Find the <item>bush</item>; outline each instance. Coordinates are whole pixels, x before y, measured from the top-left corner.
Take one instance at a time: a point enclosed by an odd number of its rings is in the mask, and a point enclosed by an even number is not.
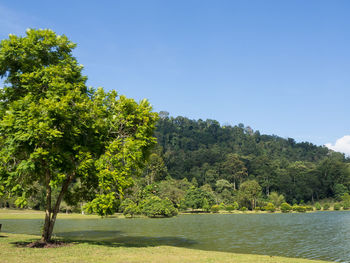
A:
[[[349,210],[350,208],[350,204],[348,203],[343,203],[343,210]]]
[[[218,205],[213,205],[211,208],[211,212],[214,213],[218,213],[220,209],[220,206]]]
[[[258,206],[253,209],[256,211],[260,211],[261,209],[261,207],[258,207]]]
[[[313,211],[314,210],[312,206],[308,205],[304,207],[307,209],[305,210],[309,211]]]
[[[233,205],[227,205],[226,207],[226,211],[231,212],[236,209],[234,207]]]
[[[225,204],[223,202],[219,204],[219,209],[221,210],[225,210],[226,208]]]
[[[297,206],[296,209],[297,212],[299,212],[303,213],[307,211],[307,210],[306,206]]]
[[[274,212],[275,212],[276,209],[274,204],[273,203],[269,203],[264,207],[265,211]]]
[[[323,206],[323,210],[329,210],[330,209],[330,205],[327,203],[326,202]]]
[[[244,206],[239,209],[244,212],[247,211],[247,207]]]
[[[132,199],[126,198],[128,199],[124,199],[121,203],[119,207],[119,211],[123,213],[126,207],[130,206],[131,205],[135,204],[134,201],[130,200]]]
[[[281,204],[280,208],[282,213],[287,213],[291,211],[292,210],[292,206],[285,202]]]
[[[134,203],[124,208],[123,213],[124,215],[128,217],[132,217],[136,215],[140,215],[141,214],[141,210],[140,210],[139,206],[136,206],[138,205]]]
[[[306,206],[293,205],[292,209],[294,210],[292,211],[301,212],[306,212],[307,210]]]
[[[141,213],[149,217],[171,217],[177,215],[178,211],[177,210],[169,199],[161,199],[155,195],[144,200],[141,204]]]
[[[341,205],[340,203],[335,203],[334,206],[334,210],[340,210],[342,206]]]
[[[318,211],[322,209],[321,205],[319,205],[321,204],[317,202],[315,205],[316,210],[318,210]]]

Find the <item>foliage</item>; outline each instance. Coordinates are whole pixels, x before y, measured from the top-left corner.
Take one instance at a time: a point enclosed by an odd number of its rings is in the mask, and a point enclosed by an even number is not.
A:
[[[228,205],[227,204],[226,209],[228,212],[233,212],[231,211],[235,210],[235,207],[232,205]]]
[[[272,203],[268,203],[264,208],[265,211],[274,212],[275,212],[276,208],[274,204]]]
[[[307,211],[313,211],[314,210],[313,206],[309,205],[306,205],[305,207]]]
[[[220,209],[220,206],[218,205],[213,205],[211,208],[211,212],[214,213],[218,213]]]
[[[318,210],[318,211],[322,209],[322,207],[320,203],[318,202],[314,204],[316,205],[315,206],[316,210]]]
[[[253,209],[255,208],[257,199],[261,194],[261,188],[257,181],[253,180],[247,180],[241,184],[238,194],[238,197],[241,208],[243,206],[247,206]]]
[[[219,204],[219,206],[220,210],[225,210],[226,208],[226,206],[223,202]]]
[[[202,209],[207,212],[209,212],[211,207],[210,206],[208,201],[205,197],[203,200],[202,207]]]
[[[287,213],[291,211],[292,211],[292,206],[289,204],[285,202],[283,203],[282,203],[280,207],[281,211],[281,212],[286,213]]]
[[[342,206],[340,203],[335,203],[334,206],[334,210],[340,210]]]
[[[135,203],[135,202],[129,198],[125,198],[127,199],[124,199],[121,203],[119,207],[119,212],[124,212],[125,208],[129,206],[130,205],[136,204]]]
[[[341,200],[343,195],[348,192],[348,188],[344,185],[339,183],[334,185],[334,195],[335,199],[339,201]]]
[[[86,206],[87,211],[105,215],[115,212],[117,201],[123,194],[124,189],[132,185],[131,175],[140,173],[151,147],[156,143],[152,135],[158,114],[151,112],[151,105],[145,100],[138,103],[123,96],[118,97],[115,91],[105,93],[101,88],[97,90],[89,89],[85,86],[86,77],[82,75],[83,68],[72,55],[72,51],[76,45],[65,36],[56,35],[52,30],[38,30],[28,29],[25,38],[11,35],[0,43],[0,77],[4,78],[5,85],[0,91],[0,160],[1,164],[0,177],[0,185],[5,187],[2,194],[20,197],[16,203],[20,206],[25,205],[27,199],[35,194],[34,186],[41,185],[45,192],[45,208],[46,212],[43,236],[43,241],[50,240],[60,205],[63,199],[70,205],[85,200],[89,202]],[[57,198],[53,199],[53,192],[58,192]]]
[[[269,199],[271,203],[273,203],[275,207],[280,207],[280,206],[284,201],[285,203],[285,199],[283,195],[282,194],[280,195],[276,192],[271,192],[269,196],[268,195],[268,199]]]
[[[190,208],[195,209],[203,208],[203,203],[205,198],[209,204],[209,205],[213,205],[215,203],[213,195],[209,192],[207,192],[199,188],[197,188],[193,187],[186,192],[185,197],[185,203],[186,207]]]
[[[134,203],[129,204],[127,207],[124,208],[123,213],[125,216],[130,217],[134,217],[136,215],[140,215],[141,213],[140,207],[136,204]]]
[[[244,206],[240,208],[241,209],[239,210],[244,212],[248,210],[247,207]]]
[[[330,204],[326,203],[323,205],[323,210],[329,210],[330,208]]]
[[[344,211],[345,210],[346,210],[350,209],[350,197],[349,193],[344,193],[342,197],[341,198]]]
[[[104,195],[100,195],[96,198],[90,202],[85,205],[84,208],[85,211],[90,214],[95,213],[101,216],[110,215],[114,214],[117,209],[118,205],[118,201],[113,193],[111,193]]]
[[[156,196],[152,196],[142,201],[140,205],[142,214],[143,214],[149,217],[171,217],[177,215],[177,210],[173,205],[169,199],[164,199],[164,200]]]
[[[340,184],[350,189],[350,176],[349,161],[341,154],[330,151],[325,147],[317,146],[307,142],[298,143],[290,138],[286,139],[276,136],[264,135],[241,124],[235,126],[221,125],[216,120],[192,120],[179,116],[175,118],[163,113],[157,124],[156,135],[159,144],[162,150],[161,154],[170,176],[178,180],[186,177],[190,182],[194,177],[199,187],[209,184],[215,191],[217,202],[232,203],[236,198],[234,189],[238,189],[242,183],[248,180],[256,180],[262,188],[263,193],[267,196],[272,192],[277,192],[285,197],[285,201],[293,204],[326,198],[333,198],[338,190],[336,185]]]
[[[297,205],[293,205],[292,209],[294,210],[292,211],[301,212],[302,212],[302,213],[307,211],[306,207],[305,206]]]

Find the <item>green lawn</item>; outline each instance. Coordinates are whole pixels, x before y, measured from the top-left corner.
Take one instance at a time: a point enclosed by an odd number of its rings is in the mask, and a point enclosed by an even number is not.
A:
[[[94,242],[85,242],[83,241],[71,243],[67,246],[56,248],[29,248],[24,245],[39,239],[39,236],[19,234],[0,233],[0,261],[3,263],[28,262],[38,263],[43,262],[111,262],[179,262],[231,262],[254,263],[262,262],[271,263],[308,263],[325,262],[302,259],[277,257],[219,252],[207,251],[167,246],[152,245],[142,246],[135,246],[118,243]],[[43,218],[44,213],[27,210],[8,210],[0,209],[0,219],[33,218]],[[97,216],[90,215],[70,214],[60,214],[58,218],[97,218]]]

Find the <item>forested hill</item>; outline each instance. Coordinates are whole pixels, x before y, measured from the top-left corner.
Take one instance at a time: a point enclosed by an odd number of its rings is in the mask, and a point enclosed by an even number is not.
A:
[[[160,118],[157,125],[156,134],[159,147],[157,154],[163,159],[169,175],[176,180],[186,178],[190,181],[194,181],[199,187],[206,184],[215,189],[217,181],[223,179],[232,184],[236,190],[244,180],[253,179],[258,181],[266,195],[274,191],[284,194],[288,201],[304,201],[329,197],[334,197],[340,191],[348,191],[350,185],[349,160],[345,158],[343,154],[335,153],[323,146],[318,146],[307,142],[297,143],[291,138],[286,139],[273,135],[264,135],[242,124],[234,126],[223,126],[214,120],[193,120],[183,117],[169,117],[167,112],[160,112]]]

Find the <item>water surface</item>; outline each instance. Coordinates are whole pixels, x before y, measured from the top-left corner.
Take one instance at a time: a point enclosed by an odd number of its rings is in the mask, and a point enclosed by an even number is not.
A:
[[[258,254],[328,260],[342,262],[350,262],[350,211],[340,211],[338,212],[321,212],[301,214],[262,214],[258,215],[252,214],[218,214],[196,215],[182,215],[177,217],[165,219],[118,219],[114,218],[100,219],[58,219],[55,228],[55,236],[112,246],[140,246],[169,245],[207,250]],[[3,225],[3,232],[34,234],[39,234],[43,224],[41,219],[18,219],[8,220],[0,220]]]

